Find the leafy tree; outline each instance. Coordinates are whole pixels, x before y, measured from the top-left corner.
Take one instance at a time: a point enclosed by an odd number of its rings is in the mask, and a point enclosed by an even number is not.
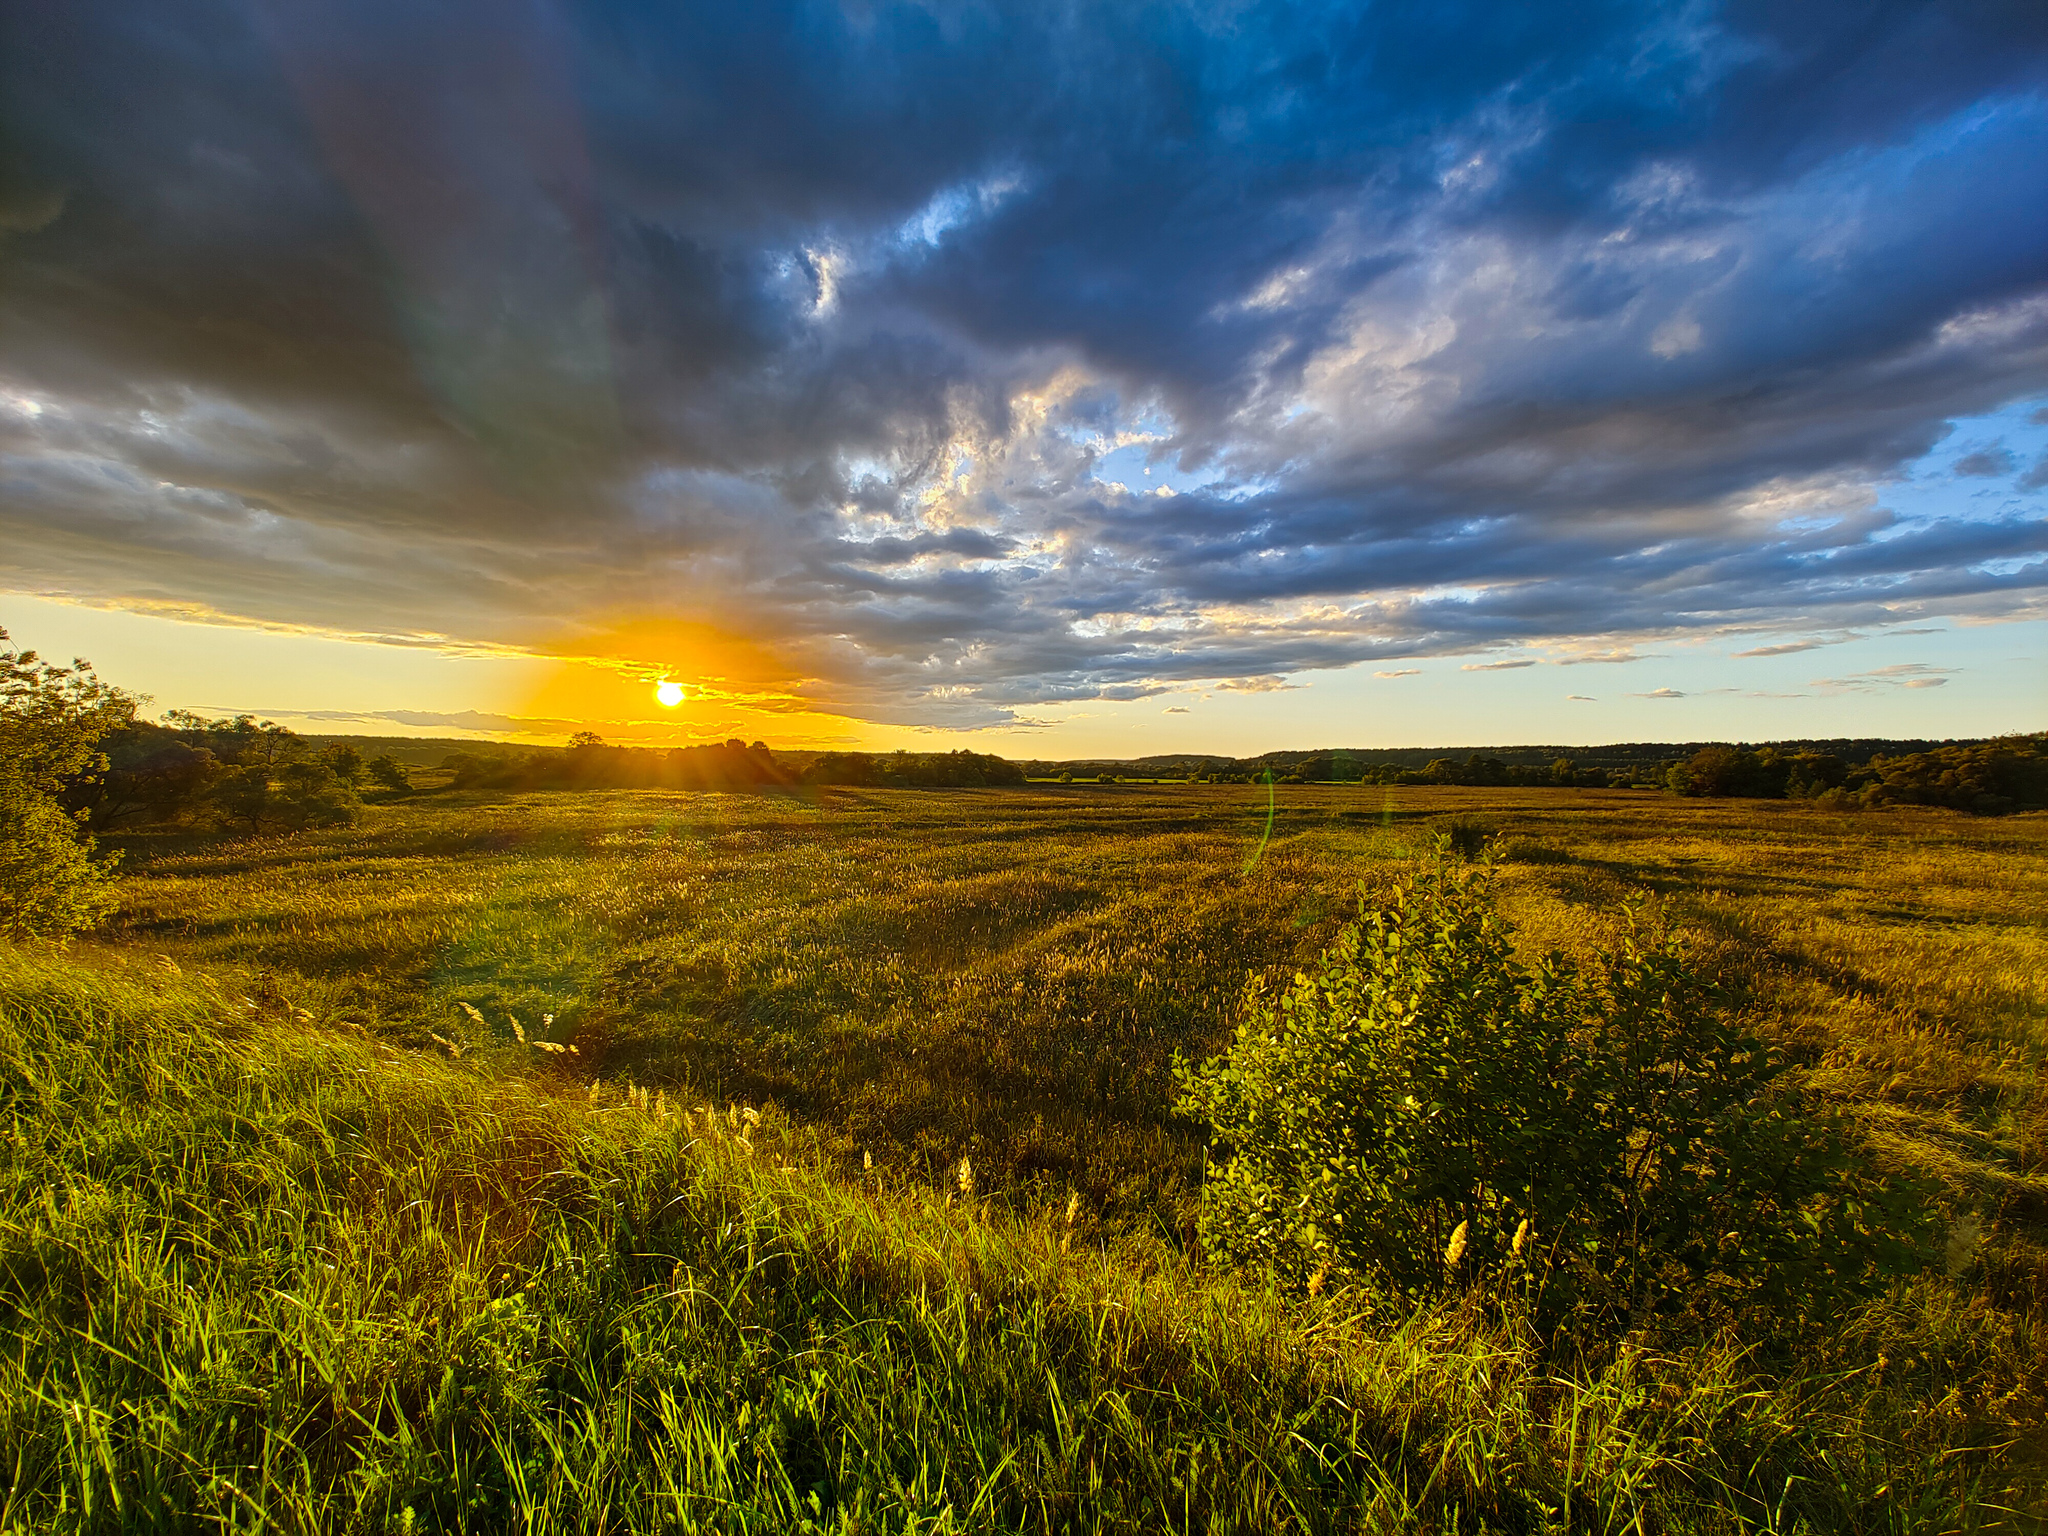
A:
[[[271,810],[274,821],[291,830],[351,823],[356,817],[359,804],[353,784],[343,779],[327,756],[287,761],[278,772],[276,785],[271,797]]]
[[[368,763],[366,771],[370,781],[378,787],[396,793],[403,793],[411,790],[411,783],[405,767],[389,754],[382,754]]]
[[[1199,1225],[1210,1252],[1233,1262],[1270,1265],[1293,1282],[1338,1276],[1411,1297],[1490,1276],[1524,1285],[1540,1327],[1571,1319],[1611,1327],[1690,1308],[1824,1302],[1911,1254],[1891,1232],[1913,1224],[1907,1195],[1860,1169],[1835,1124],[1803,1103],[1780,1056],[1745,1031],[1675,937],[1633,922],[1627,939],[1583,970],[1555,953],[1526,970],[1490,897],[1491,867],[1456,862],[1445,843],[1381,905],[1366,904],[1311,970],[1277,991],[1254,984],[1231,1049],[1200,1067],[1177,1061],[1182,1111],[1210,1123],[1224,1155],[1206,1183]]]
[[[1822,792],[1828,802],[1879,806],[1891,804],[1934,805],[1987,816],[2048,807],[2048,732],[2026,736],[2011,736],[1972,746],[1946,745],[1918,753],[1872,757],[1861,769],[1837,782],[1841,788]]]
[[[271,818],[271,773],[268,766],[260,762],[238,765],[222,772],[210,788],[209,805],[219,820],[254,834],[262,832]]]
[[[92,924],[112,906],[110,865],[92,861],[93,842],[80,826],[84,813],[68,809],[62,797],[73,784],[105,769],[99,741],[132,719],[138,700],[101,682],[84,660],[65,668],[43,660],[33,651],[16,651],[6,631],[0,628],[0,931],[12,936],[61,935]]]
[[[360,786],[366,771],[364,762],[359,751],[351,742],[335,742],[323,749],[320,756],[331,772],[334,778],[354,790]]]

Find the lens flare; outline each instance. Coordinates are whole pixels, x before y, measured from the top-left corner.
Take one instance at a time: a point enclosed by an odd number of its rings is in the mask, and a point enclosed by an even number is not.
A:
[[[686,695],[683,684],[667,679],[662,679],[656,685],[655,696],[659,704],[665,707],[674,707],[682,703]]]

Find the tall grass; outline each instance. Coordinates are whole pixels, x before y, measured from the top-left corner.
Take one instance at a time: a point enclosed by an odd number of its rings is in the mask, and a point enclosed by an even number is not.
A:
[[[2039,1530],[2048,1470],[2042,1327],[2048,1290],[2048,818],[1970,819],[1568,791],[1280,789],[1271,841],[1247,873],[1266,816],[1263,788],[834,794],[812,803],[676,793],[439,798],[374,809],[361,828],[243,843],[133,837],[116,928],[64,956],[0,951],[0,1530],[850,1529]],[[1507,908],[1531,944],[1586,948],[1609,934],[1614,903],[1648,888],[1749,993],[1759,1021],[1864,1128],[1869,1153],[1938,1180],[1950,1224],[1928,1275],[1812,1337],[1640,1338],[1596,1361],[1539,1356],[1485,1297],[1401,1320],[1355,1294],[1290,1301],[1203,1267],[1189,1240],[1201,1138],[1169,1114],[1168,1058],[1221,1043],[1248,971],[1291,972],[1327,942],[1359,882],[1389,875],[1431,823],[1455,815],[1496,832]],[[964,1203],[953,1173],[966,1155],[980,1198]]]
[[[1591,1375],[1546,1365],[1483,1308],[1441,1310],[1376,1330],[1349,1297],[1301,1305],[1193,1268],[1173,1251],[1049,1211],[1018,1220],[934,1191],[831,1175],[790,1128],[632,1090],[504,1079],[268,1015],[195,982],[0,951],[0,1073],[10,1154],[0,1203],[0,1443],[10,1447],[0,1522],[5,1530],[1355,1530],[1910,1529],[1993,1521],[1982,1465],[1944,1435],[1891,1442],[1859,1433],[1871,1390],[1846,1373],[1768,1379],[1729,1342],[1680,1354],[1631,1350]]]
[[[1924,1421],[1903,1360],[1887,1381],[1825,1363],[1775,1370],[1730,1340],[1684,1350],[1631,1348],[1594,1371],[1542,1359],[1478,1302],[1375,1325],[1356,1296],[1297,1303],[1195,1267],[1169,1246],[1058,1206],[1017,1217],[928,1185],[833,1171],[789,1124],[631,1087],[491,1072],[324,1028],[187,975],[0,950],[0,1092],[8,1149],[0,1199],[0,1529],[132,1530],[1890,1530],[1989,1529],[2026,1494],[2001,1480],[1988,1419]],[[1861,1318],[1889,1340],[1949,1333],[2008,1364],[2025,1340],[1992,1338],[1981,1316],[1927,1294],[1887,1304],[1941,1315]]]

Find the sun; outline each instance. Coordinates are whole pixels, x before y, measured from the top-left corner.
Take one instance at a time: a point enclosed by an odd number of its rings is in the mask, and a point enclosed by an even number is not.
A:
[[[674,707],[682,703],[686,696],[685,688],[680,683],[664,678],[657,683],[655,690],[655,698],[663,707]]]

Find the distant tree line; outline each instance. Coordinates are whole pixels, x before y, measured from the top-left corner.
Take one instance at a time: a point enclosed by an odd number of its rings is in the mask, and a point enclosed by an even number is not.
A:
[[[2048,808],[2048,732],[1972,744],[1952,744],[1912,753],[1873,756],[1853,767],[1834,754],[1710,746],[1669,767],[1666,786],[1680,795],[1810,799],[1840,808],[1870,808],[1901,804],[1938,806],[1984,816]]]
[[[590,790],[636,788],[711,790],[749,790],[795,782],[793,776],[762,742],[746,743],[736,738],[720,743],[670,750],[658,750],[609,745],[592,731],[573,735],[566,750],[537,751],[529,754],[451,754],[442,761],[454,789],[536,790],[545,789]]]
[[[100,740],[100,762],[66,781],[63,802],[98,831],[171,824],[232,830],[253,835],[351,823],[359,815],[364,782],[386,784],[405,775],[386,758],[366,765],[357,749],[344,742],[317,749],[285,727],[247,715],[217,721],[174,710],[159,724],[130,717]]]
[[[1569,757],[1559,757],[1547,763],[1509,763],[1496,756],[1472,752],[1463,761],[1441,756],[1418,768],[1387,762],[1367,762],[1345,752],[1316,754],[1285,766],[1240,763],[1197,770],[1191,776],[1196,783],[1263,782],[1269,773],[1278,784],[1349,783],[1376,785],[1432,785],[1606,788],[1634,782],[1629,772],[1582,766]]]
[[[833,752],[821,754],[805,767],[801,776],[804,783],[848,786],[979,787],[1022,785],[1027,779],[1021,766],[998,756],[958,750],[944,754]]]
[[[1475,776],[1473,782],[1545,784],[1560,758],[1572,762],[1575,772],[1597,769],[1606,773],[1610,784],[1663,787],[1670,769],[1704,749],[1729,743],[1668,741],[1589,744],[1507,745],[1412,748],[1355,747],[1273,751],[1246,758],[1190,753],[1155,754],[1133,759],[1024,760],[1021,765],[1031,778],[1091,782],[1099,777],[1260,783],[1269,772],[1277,782],[1399,783],[1455,782],[1455,775]],[[1833,755],[1854,769],[1879,756],[1894,757],[1983,742],[1885,738],[1833,738],[1780,741],[1770,745],[1781,755],[1803,753]],[[1422,777],[1401,780],[1403,772]]]
[[[573,738],[567,750],[515,755],[450,754],[443,763],[457,789],[589,789],[654,788],[737,791],[804,785],[887,787],[968,787],[1023,784],[1023,769],[999,757],[962,750],[942,754],[827,752],[802,765],[778,760],[766,744],[730,739],[726,743],[667,750],[612,746],[588,731]]]

